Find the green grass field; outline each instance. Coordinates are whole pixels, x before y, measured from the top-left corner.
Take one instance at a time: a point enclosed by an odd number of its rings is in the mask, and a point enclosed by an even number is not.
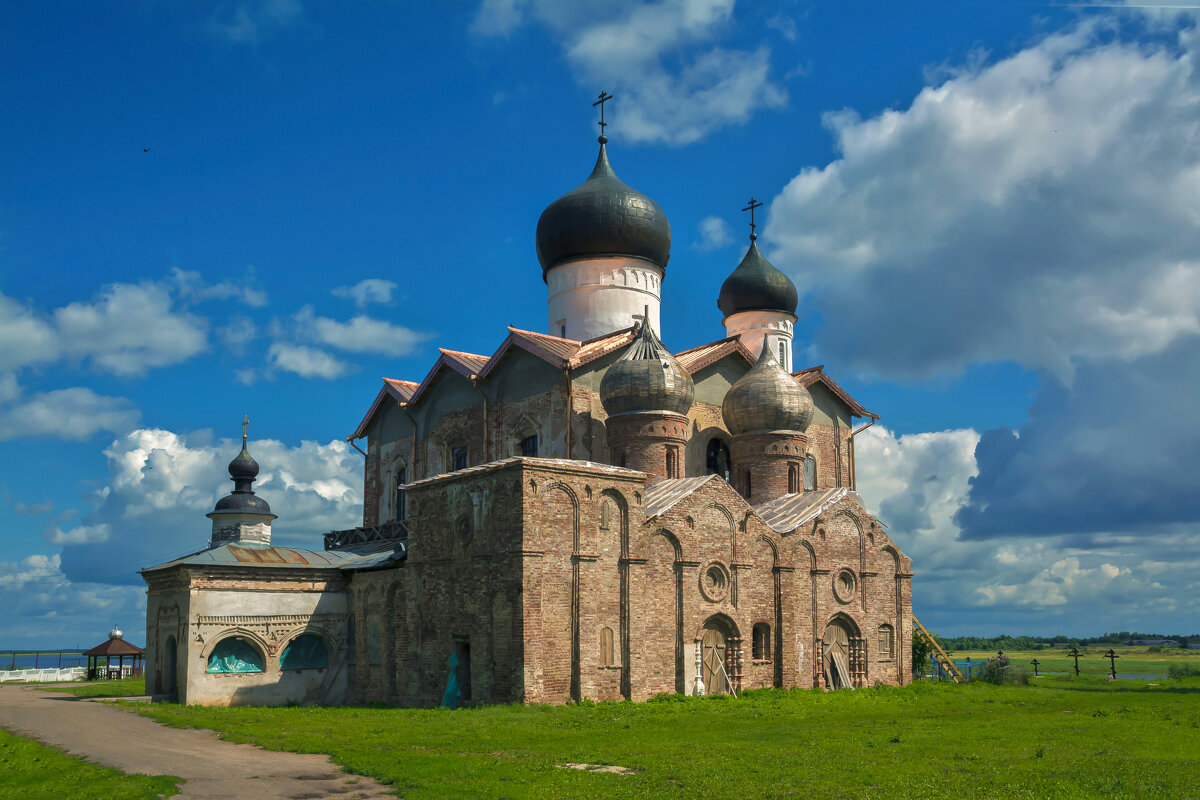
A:
[[[177,794],[179,779],[161,776],[127,775],[115,769],[92,764],[0,729],[0,798],[5,800],[148,800]]]
[[[1178,648],[1161,648],[1157,652],[1146,646],[1118,646],[1113,648],[1119,657],[1116,661],[1118,677],[1123,673],[1146,675],[1157,674],[1168,674],[1172,665],[1188,665],[1200,674],[1200,650],[1186,650]],[[1074,660],[1066,655],[1069,648],[1056,647],[1039,650],[1004,651],[1012,665],[1023,667],[1032,675],[1033,667],[1029,664],[1035,657],[1039,662],[1038,672],[1054,672],[1074,674]],[[1104,676],[1109,674],[1110,661],[1102,656],[1109,648],[1105,646],[1094,645],[1089,647],[1080,647],[1079,667],[1082,675]],[[996,655],[995,651],[962,650],[949,653],[956,662],[965,659],[986,661]]]
[[[345,768],[395,786],[407,798],[643,798],[727,795],[743,798],[1075,798],[1200,797],[1200,679],[1149,682],[1064,678],[1046,678],[1029,687],[921,683],[912,686],[826,693],[815,691],[758,691],[740,697],[670,698],[649,702],[548,707],[500,706],[449,711],[354,708],[206,708],[163,705],[130,707],[171,725],[211,728],[230,741],[255,743],[270,749],[329,754]],[[571,762],[622,766],[639,772],[623,775],[571,770],[555,766]]]
[[[120,679],[70,684],[41,685],[40,688],[46,691],[69,693],[79,697],[133,697],[145,695],[145,679],[139,676]]]

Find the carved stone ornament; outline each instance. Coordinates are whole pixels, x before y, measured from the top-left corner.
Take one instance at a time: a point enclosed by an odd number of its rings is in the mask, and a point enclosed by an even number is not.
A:
[[[711,561],[702,568],[700,572],[699,586],[702,596],[711,603],[718,603],[723,601],[728,594],[731,583],[731,577],[728,568],[722,563],[718,561]]]

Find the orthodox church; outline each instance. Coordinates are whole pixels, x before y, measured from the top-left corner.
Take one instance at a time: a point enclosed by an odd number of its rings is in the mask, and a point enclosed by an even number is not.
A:
[[[760,251],[754,239],[716,295],[725,337],[673,353],[658,313],[670,258],[671,228],[660,206],[616,177],[602,136],[595,168],[582,185],[547,206],[537,225],[536,249],[548,295],[547,333],[511,328],[491,355],[444,349],[421,380],[386,379],[349,441],[365,455],[363,525],[327,534],[319,551],[271,546],[271,507],[252,490],[259,468],[245,445],[228,467],[235,489],[215,504],[209,548],[141,572],[148,586],[146,692],[198,704],[369,703],[415,705],[644,699],[663,693],[733,693],[761,687],[845,688],[911,681],[911,564],[855,493],[855,435],[877,420],[819,367],[793,368],[797,289]]]

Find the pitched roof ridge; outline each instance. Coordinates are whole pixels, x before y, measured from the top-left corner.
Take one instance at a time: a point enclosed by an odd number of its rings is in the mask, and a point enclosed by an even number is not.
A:
[[[438,347],[439,352],[445,355],[464,357],[475,360],[482,360],[486,361],[490,357],[464,351],[459,351]]]
[[[544,339],[550,339],[571,344],[580,345],[581,341],[563,337],[555,336],[551,334],[547,334],[518,328],[510,325],[506,327],[510,333]]]
[[[580,341],[581,346],[586,346],[599,341],[612,337],[636,332],[638,327],[636,324],[624,329],[620,329],[585,340]]]
[[[734,335],[710,342],[702,344],[674,353],[676,357],[707,348],[725,344],[739,338],[737,335]]]

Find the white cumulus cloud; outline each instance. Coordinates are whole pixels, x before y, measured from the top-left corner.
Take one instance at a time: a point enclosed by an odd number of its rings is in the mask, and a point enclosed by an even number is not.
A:
[[[391,302],[394,291],[398,288],[398,284],[390,280],[375,278],[363,280],[352,286],[339,287],[332,290],[333,295],[342,298],[353,300],[356,306],[361,308],[373,303],[382,304],[387,304]]]
[[[0,441],[37,436],[45,436],[67,440],[86,440],[101,430],[120,434],[131,429],[137,422],[140,412],[132,402],[124,398],[100,395],[85,387],[74,387],[47,392],[31,394],[6,407],[0,406]]]

